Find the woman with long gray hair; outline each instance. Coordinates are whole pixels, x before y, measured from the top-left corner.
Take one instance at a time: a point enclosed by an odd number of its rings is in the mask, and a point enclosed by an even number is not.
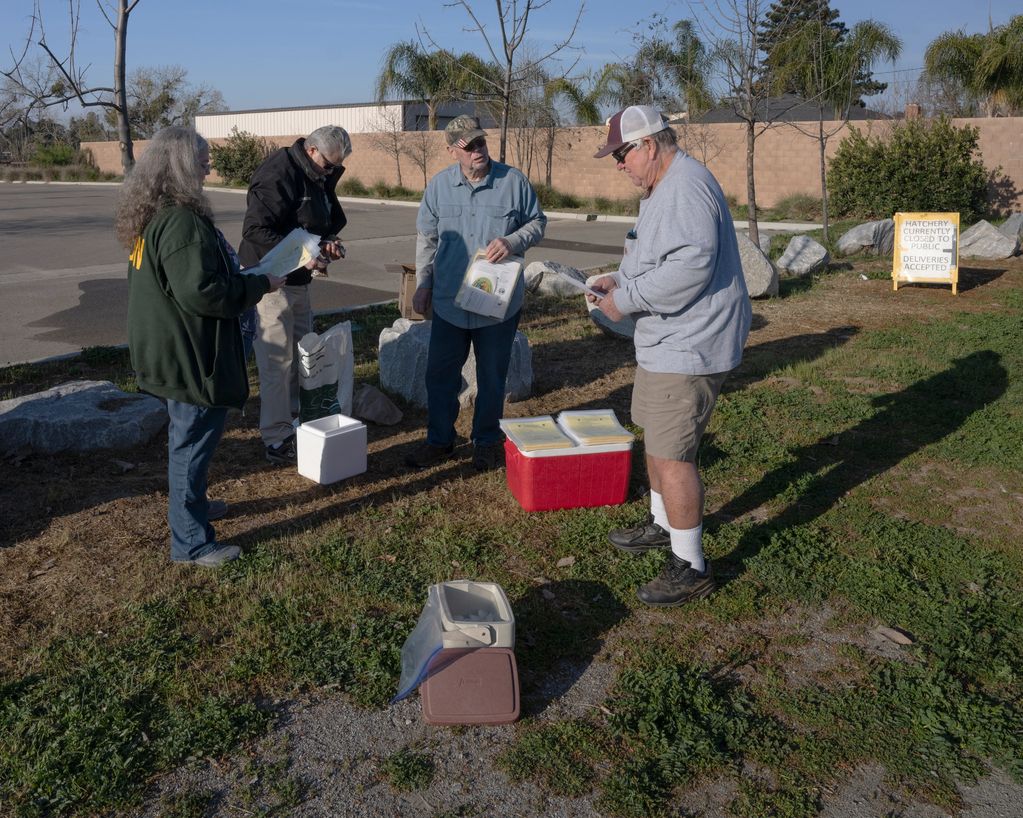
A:
[[[192,129],[173,125],[156,133],[123,185],[116,213],[116,235],[130,255],[129,273],[128,339],[132,364],[140,390],[166,399],[168,411],[168,518],[171,536],[171,560],[213,567],[238,558],[239,547],[219,545],[209,520],[226,514],[226,504],[207,500],[207,469],[223,430],[228,408],[241,408],[249,394],[238,317],[267,293],[283,286],[283,277],[237,274],[215,227],[210,205],[201,188],[210,170],[209,144]]]

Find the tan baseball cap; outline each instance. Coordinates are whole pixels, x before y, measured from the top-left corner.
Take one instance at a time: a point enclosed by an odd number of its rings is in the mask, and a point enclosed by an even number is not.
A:
[[[450,121],[445,129],[445,136],[448,146],[457,145],[463,148],[477,138],[486,136],[485,132],[481,129],[478,119],[469,115],[459,115]]]

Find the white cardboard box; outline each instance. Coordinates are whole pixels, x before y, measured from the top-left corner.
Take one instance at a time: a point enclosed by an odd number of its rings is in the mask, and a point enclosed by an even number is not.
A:
[[[298,470],[301,475],[321,484],[328,484],[365,472],[367,468],[367,433],[365,425],[356,419],[338,414],[300,424],[297,431],[297,452]]]

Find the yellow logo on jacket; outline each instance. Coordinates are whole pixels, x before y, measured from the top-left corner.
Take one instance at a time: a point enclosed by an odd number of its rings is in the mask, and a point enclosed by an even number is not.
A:
[[[130,262],[135,268],[136,270],[140,270],[142,262],[145,241],[142,236],[136,238],[132,253],[129,258]]]

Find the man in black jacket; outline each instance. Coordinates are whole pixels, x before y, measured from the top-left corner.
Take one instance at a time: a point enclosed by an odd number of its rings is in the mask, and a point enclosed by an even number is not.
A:
[[[269,462],[291,464],[296,462],[295,438],[291,415],[298,409],[298,363],[297,342],[312,329],[312,313],[308,290],[314,270],[324,274],[328,263],[341,257],[342,249],[336,234],[346,225],[346,217],[334,191],[344,170],[342,163],[352,151],[348,132],[337,126],[323,126],[291,146],[274,151],[254,173],[249,188],[239,256],[242,266],[253,266],[297,226],[321,237],[321,255],[312,268],[299,268],[288,275],[286,286],[262,299],[257,306],[259,327],[254,346],[260,381],[260,430]]]

